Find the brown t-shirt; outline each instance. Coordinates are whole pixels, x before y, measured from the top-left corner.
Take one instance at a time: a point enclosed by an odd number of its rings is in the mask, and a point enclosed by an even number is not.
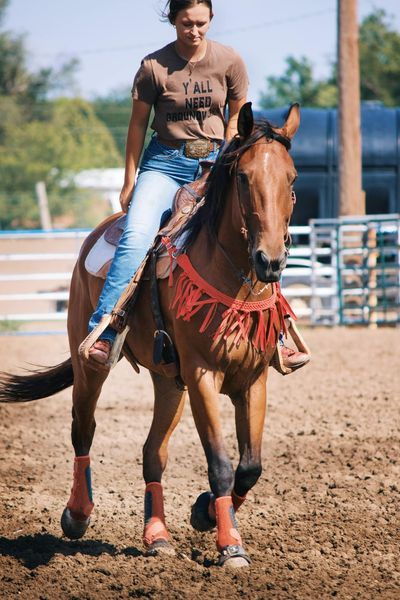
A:
[[[171,43],[144,58],[133,82],[132,97],[154,106],[155,112],[151,127],[163,140],[186,140],[198,138],[223,139],[225,126],[224,117],[224,109],[228,100],[238,100],[247,96],[248,78],[245,66],[240,56],[231,48],[207,39],[207,48],[205,56],[196,63],[191,63],[180,57],[175,50],[175,42]]]

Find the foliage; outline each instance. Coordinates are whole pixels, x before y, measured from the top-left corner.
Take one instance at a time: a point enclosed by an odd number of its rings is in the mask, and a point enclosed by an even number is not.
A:
[[[97,118],[91,105],[82,99],[61,99],[41,104],[42,112],[40,119],[24,119],[24,111],[9,98],[0,98],[0,115],[5,117],[0,128],[0,175],[2,194],[0,198],[1,228],[16,226],[20,227],[25,223],[39,224],[36,204],[32,192],[37,181],[44,181],[50,194],[58,189],[60,182],[65,181],[72,173],[88,168],[121,166],[121,159],[111,135],[107,129]]]
[[[389,20],[384,10],[377,10],[365,18],[360,28],[360,64],[361,90],[362,100],[379,100],[387,106],[400,106],[400,34],[391,28]]]
[[[125,147],[128,128],[132,106],[131,94],[129,89],[121,89],[113,92],[106,96],[98,97],[93,103],[96,116],[105,124],[111,133],[117,148],[123,157],[125,154]],[[152,132],[149,126],[147,131],[144,146],[146,146],[150,139]],[[150,114],[149,125],[153,119],[153,113]]]
[[[267,77],[267,85],[269,92],[261,94],[260,101],[260,105],[264,108],[278,107],[295,101],[299,102],[302,106],[314,106],[329,107],[334,106],[337,102],[337,89],[333,81],[322,81],[314,80],[312,66],[311,62],[305,57],[301,57],[299,61],[290,55],[286,60],[287,66],[286,70],[282,76],[278,77],[273,76]]]
[[[70,175],[83,169],[121,166],[122,158],[115,145],[112,135],[102,121],[97,118],[93,106],[87,101],[77,98],[63,98],[53,99],[55,94],[71,90],[78,62],[74,59],[57,70],[50,67],[34,73],[27,68],[27,53],[24,37],[0,30],[0,224],[1,228],[30,226],[38,227],[39,218],[34,191],[36,182],[45,181],[52,210],[57,214],[57,206],[68,212],[65,203],[54,203],[55,194],[66,199],[66,190],[60,190],[60,182],[64,185]],[[0,0],[0,26],[7,6],[7,0]],[[74,197],[83,198],[77,192]]]
[[[96,115],[107,127],[113,137],[116,146],[122,156],[125,154],[125,145],[127,133],[131,112],[132,103],[130,91],[127,89],[113,92],[109,95],[97,98],[93,103],[93,107]]]
[[[398,58],[400,54],[400,34],[391,27],[388,17],[384,10],[375,9],[371,14],[364,18],[360,26],[359,32],[360,74],[361,79],[360,90],[362,100],[377,100],[388,106],[400,106],[400,63]],[[286,60],[287,66],[283,75],[279,77],[273,76],[267,77],[267,91],[260,95],[260,106],[265,109],[289,104],[297,100],[302,106],[319,107],[331,107],[337,105],[337,67],[335,62],[331,66],[331,72],[328,78],[324,80],[314,79],[312,63],[305,56],[298,59],[290,55]]]
[[[20,330],[21,326],[21,323],[15,321],[9,320],[0,320],[0,333],[14,333]]]

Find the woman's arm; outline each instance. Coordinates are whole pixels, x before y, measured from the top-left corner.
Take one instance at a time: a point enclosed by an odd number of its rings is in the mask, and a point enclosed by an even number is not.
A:
[[[246,98],[243,98],[239,100],[228,100],[228,122],[226,127],[225,138],[228,143],[237,133],[237,126],[238,116],[241,108],[246,102]]]
[[[136,174],[143,147],[151,109],[151,105],[139,100],[133,100],[131,119],[129,125],[126,146],[125,177],[123,187],[120,194],[120,202],[122,210],[126,213],[128,209],[134,187]]]

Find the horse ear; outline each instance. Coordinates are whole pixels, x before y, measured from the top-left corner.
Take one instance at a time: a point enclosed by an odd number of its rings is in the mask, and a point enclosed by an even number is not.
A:
[[[254,121],[253,117],[252,104],[251,102],[246,102],[241,108],[239,113],[238,122],[238,132],[241,139],[245,139],[249,137],[253,129]]]
[[[300,124],[300,105],[297,103],[295,103],[290,106],[286,120],[286,121],[283,127],[283,131],[284,135],[290,139],[292,139],[296,133]]]

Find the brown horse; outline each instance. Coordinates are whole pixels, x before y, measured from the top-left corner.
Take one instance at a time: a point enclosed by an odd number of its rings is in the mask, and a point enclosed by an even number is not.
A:
[[[158,287],[167,332],[173,341],[179,357],[181,377],[187,387],[194,419],[207,460],[210,491],[200,495],[192,509],[191,524],[200,531],[217,527],[217,546],[220,553],[220,564],[243,566],[249,563],[238,531],[235,514],[261,475],[261,446],[266,406],[266,386],[269,363],[274,352],[285,309],[277,282],[286,263],[288,228],[293,206],[292,187],[296,173],[288,152],[291,139],[299,127],[299,106],[292,105],[283,128],[278,129],[266,121],[254,121],[250,102],[240,110],[237,135],[214,165],[205,201],[186,227],[179,251],[178,265],[170,279],[161,280]],[[3,375],[0,384],[0,401],[21,402],[47,397],[73,384],[72,439],[75,455],[73,489],[62,518],[62,530],[70,538],[77,539],[85,533],[93,506],[90,478],[89,454],[95,430],[95,409],[107,372],[95,370],[79,357],[78,348],[87,333],[87,324],[101,290],[102,281],[88,274],[83,266],[87,253],[109,224],[110,219],[97,228],[85,241],[73,274],[70,293],[68,324],[71,358],[58,366],[24,376]],[[155,397],[153,421],[143,451],[143,474],[146,485],[144,542],[149,552],[172,551],[164,516],[161,480],[167,462],[168,442],[183,413],[184,394],[153,360],[153,338],[156,327],[149,299],[149,281],[143,281],[129,322],[130,330],[121,353],[133,364],[137,361],[151,372]],[[218,394],[228,394],[234,405],[240,460],[235,472],[225,447],[221,426]]]

